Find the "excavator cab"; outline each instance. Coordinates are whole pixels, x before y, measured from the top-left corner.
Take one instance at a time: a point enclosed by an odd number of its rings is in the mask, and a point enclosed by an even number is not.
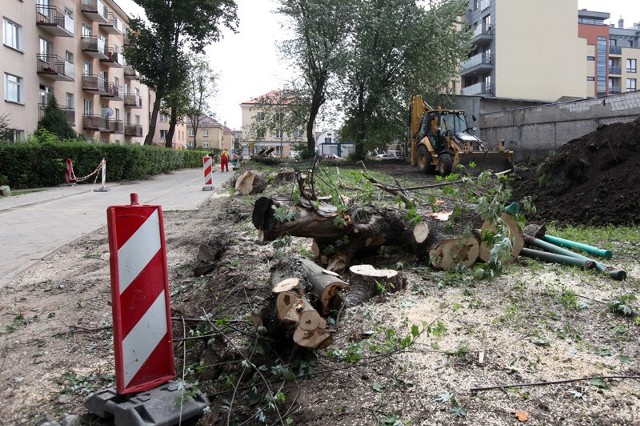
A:
[[[480,139],[470,133],[471,128],[467,123],[465,111],[453,110],[433,109],[419,96],[413,96],[410,107],[411,119],[410,128],[411,164],[418,167],[423,173],[430,173],[437,172],[444,176],[450,173],[459,164],[466,166],[466,171],[471,171],[470,165],[474,163],[473,173],[478,173],[484,170],[490,169],[496,172],[513,169],[512,159],[513,152],[504,149],[504,143],[500,144],[497,151],[489,151]]]

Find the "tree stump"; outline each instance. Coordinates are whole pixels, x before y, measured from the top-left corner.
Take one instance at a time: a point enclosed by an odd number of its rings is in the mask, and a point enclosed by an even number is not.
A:
[[[236,181],[235,187],[236,195],[243,195],[254,194],[263,192],[267,185],[267,181],[263,174],[253,171],[247,171],[242,173]]]
[[[377,269],[371,265],[364,264],[362,265],[354,265],[349,268],[350,274],[350,288],[345,297],[346,304],[351,306],[360,304],[372,298],[377,294],[385,292],[393,292],[398,291],[406,286],[406,280],[400,272],[388,269]]]
[[[478,258],[480,249],[478,240],[473,236],[466,237],[464,236],[450,236],[442,235],[434,238],[429,247],[429,259],[430,263],[435,269],[444,270],[448,269],[456,265],[462,265],[468,267],[474,264]]]

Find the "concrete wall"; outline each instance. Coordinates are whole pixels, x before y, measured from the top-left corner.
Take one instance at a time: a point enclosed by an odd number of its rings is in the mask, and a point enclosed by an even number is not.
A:
[[[498,141],[505,140],[507,148],[515,151],[517,161],[534,156],[548,155],[553,150],[570,141],[592,132],[599,126],[620,122],[630,122],[640,117],[640,92],[632,92],[600,98],[551,104],[541,106],[484,114],[480,118],[481,138],[490,147],[495,147]]]

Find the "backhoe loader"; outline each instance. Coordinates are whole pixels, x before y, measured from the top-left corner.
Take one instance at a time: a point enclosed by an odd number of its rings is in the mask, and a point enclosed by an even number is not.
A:
[[[467,173],[477,174],[482,171],[490,169],[496,172],[510,170],[514,167],[512,161],[513,151],[505,150],[504,141],[500,143],[497,151],[489,151],[480,139],[468,132],[473,129],[468,125],[464,111],[454,110],[444,110],[440,107],[436,110],[429,106],[419,94],[412,98],[410,106],[410,140],[411,164],[418,167],[422,173],[438,173],[443,176],[450,174],[458,165],[464,166]],[[471,168],[472,162],[476,166]]]

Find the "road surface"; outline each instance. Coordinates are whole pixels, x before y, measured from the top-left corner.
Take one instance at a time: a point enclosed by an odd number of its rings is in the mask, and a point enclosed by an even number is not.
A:
[[[106,210],[108,206],[130,204],[130,193],[138,193],[140,204],[162,205],[163,211],[180,210],[194,210],[211,198],[227,192],[220,186],[232,177],[232,172],[225,173],[217,172],[213,174],[215,191],[203,191],[204,182],[201,169],[185,169],[165,175],[156,176],[148,180],[141,181],[106,184],[107,192],[93,191],[101,189],[101,185],[87,184],[52,188],[27,194],[0,198],[0,290],[16,276],[55,250],[101,227],[106,225]]]

